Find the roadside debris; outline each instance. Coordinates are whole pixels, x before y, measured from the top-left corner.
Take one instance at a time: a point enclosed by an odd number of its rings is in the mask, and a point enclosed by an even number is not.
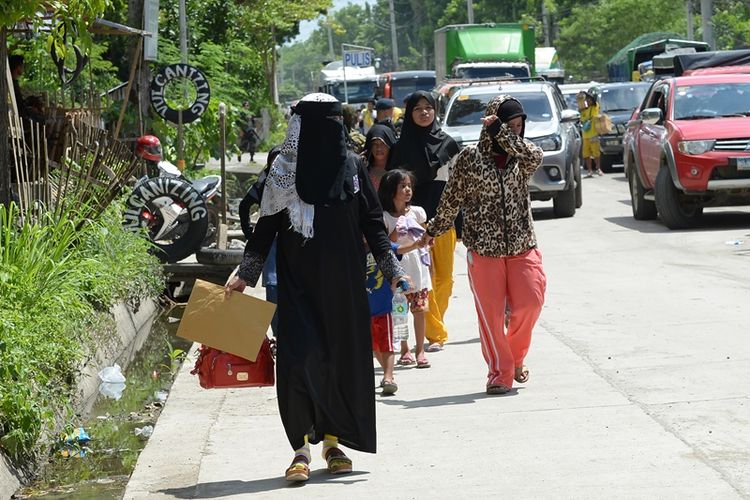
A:
[[[143,427],[137,427],[134,429],[134,433],[136,436],[140,436],[147,439],[148,438],[152,435],[154,429],[152,425],[147,425]]]
[[[65,436],[63,446],[60,452],[61,456],[67,458],[71,457],[80,458],[84,458],[89,450],[87,446],[91,438],[83,427],[79,427],[75,432]]]
[[[99,387],[99,392],[106,397],[112,398],[116,400],[120,399],[126,386],[126,379],[121,370],[120,365],[116,364],[114,366],[105,368],[100,371],[98,375],[102,382]]]

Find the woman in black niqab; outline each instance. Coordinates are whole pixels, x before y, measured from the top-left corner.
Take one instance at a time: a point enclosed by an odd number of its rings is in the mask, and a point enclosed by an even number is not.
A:
[[[391,251],[380,204],[360,158],[346,150],[339,104],[331,95],[316,93],[304,97],[297,105],[289,123],[286,139],[268,174],[260,205],[260,216],[246,245],[244,256],[236,277],[227,284],[227,291],[243,289],[256,283],[273,240],[277,237],[278,317],[276,371],[279,414],[295,456],[285,476],[288,481],[303,481],[309,478],[311,459],[309,445],[323,441],[323,453],[330,473],[351,472],[351,460],[338,448],[339,444],[361,451],[374,453],[376,449],[374,386],[369,304],[365,287],[366,263],[363,236],[385,277],[393,283],[405,275]]]
[[[297,192],[303,201],[310,204],[333,204],[349,201],[351,195],[344,187],[347,171],[353,172],[354,165],[347,155],[346,134],[342,113],[342,106],[340,102],[308,101],[300,101],[295,107],[295,112],[301,116],[296,175]]]

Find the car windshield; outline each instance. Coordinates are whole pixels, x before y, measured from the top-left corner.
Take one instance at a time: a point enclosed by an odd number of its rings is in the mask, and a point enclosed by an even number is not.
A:
[[[446,119],[446,126],[452,127],[481,124],[481,119],[484,115],[488,102],[498,94],[471,95],[459,95],[451,106]],[[528,121],[547,122],[552,119],[552,112],[548,96],[543,92],[514,92],[512,96],[520,101],[524,108]]]
[[[566,103],[566,105],[568,109],[577,110],[578,108],[577,102],[576,99],[576,94],[578,93],[565,93],[567,94],[563,94],[564,99]]]
[[[719,83],[678,86],[675,92],[674,103],[674,120],[681,120],[736,116],[750,116],[750,82],[743,83]]]
[[[348,81],[347,84],[346,94],[348,95],[348,101],[351,103],[363,103],[374,96],[376,92],[376,81]],[[337,83],[328,84],[327,87],[328,92],[342,102],[345,102],[345,91],[343,82],[335,82]]]
[[[523,77],[528,77],[530,76],[527,69],[523,67],[502,67],[480,66],[478,67],[471,67],[457,68],[454,73],[455,78],[468,79],[504,78]]]
[[[391,83],[391,89],[392,97],[399,106],[403,103],[407,96],[414,92],[420,90],[431,92],[435,86],[435,77],[418,77],[416,78],[409,78],[394,80]]]
[[[609,88],[603,88],[600,94],[601,110],[604,112],[627,111],[631,111],[640,105],[648,90],[649,84],[643,85],[621,86]]]

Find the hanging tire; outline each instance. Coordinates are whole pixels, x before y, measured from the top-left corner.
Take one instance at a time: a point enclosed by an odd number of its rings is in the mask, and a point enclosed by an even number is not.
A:
[[[154,246],[154,253],[164,262],[176,262],[189,256],[199,247],[205,237],[208,225],[208,212],[204,198],[187,181],[175,178],[155,177],[138,183],[127,200],[124,216],[124,228],[138,233],[145,229]],[[171,210],[176,214],[175,210],[182,208],[172,229],[160,235],[164,225],[168,223],[163,215],[166,211]]]
[[[240,249],[231,249],[223,250],[215,248],[204,248],[197,249],[196,254],[196,258],[199,263],[206,264],[217,265],[236,266],[240,264],[244,254],[244,250]]]
[[[628,179],[631,201],[631,206],[634,219],[639,220],[654,220],[657,216],[657,211],[655,202],[650,200],[645,199],[645,190],[637,173],[629,169]]]
[[[703,212],[703,207],[699,204],[697,200],[691,200],[677,189],[674,184],[669,170],[666,166],[662,166],[658,172],[655,185],[656,205],[659,217],[666,226],[670,229],[686,229],[695,227]]]

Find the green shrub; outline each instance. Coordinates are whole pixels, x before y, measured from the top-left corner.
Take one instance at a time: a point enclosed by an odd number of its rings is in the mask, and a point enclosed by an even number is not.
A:
[[[163,287],[161,269],[156,258],[148,254],[149,242],[122,229],[120,208],[115,204],[96,220],[81,220],[75,212],[64,213],[58,219],[48,214],[34,222],[20,217],[14,204],[9,208],[0,205],[0,309],[0,447],[17,463],[29,458],[37,451],[40,438],[71,414],[77,376],[84,360],[93,351],[94,331],[112,327],[112,320],[102,322],[103,312],[119,300],[157,295]]]

